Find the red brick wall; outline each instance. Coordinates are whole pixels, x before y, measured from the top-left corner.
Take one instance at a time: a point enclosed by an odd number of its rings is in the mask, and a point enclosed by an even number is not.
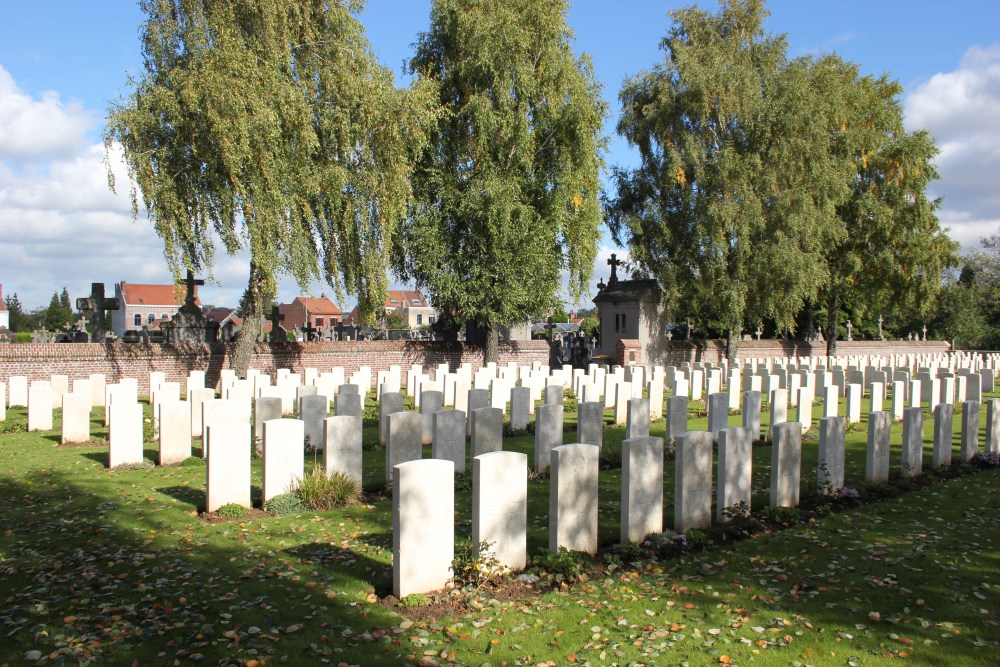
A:
[[[173,345],[109,343],[101,344],[0,344],[0,381],[5,382],[10,375],[26,375],[30,380],[47,379],[54,374],[64,374],[72,379],[85,379],[92,373],[104,373],[109,384],[123,377],[135,377],[138,381],[140,394],[148,394],[148,373],[155,371],[165,372],[168,381],[183,382],[191,370],[206,370],[206,384],[212,386],[217,383],[222,369],[228,368],[231,345]],[[458,343],[436,343],[405,341],[347,341],[339,342],[283,343],[257,343],[250,367],[272,374],[279,368],[288,368],[301,373],[307,366],[325,372],[338,365],[349,375],[362,366],[370,366],[374,372],[388,370],[391,365],[401,365],[405,371],[413,364],[420,364],[429,369],[447,361],[453,369],[464,363],[471,363],[474,371],[482,365],[483,347]],[[548,365],[549,349],[547,341],[515,341],[500,344],[499,361],[501,366],[511,361],[528,366],[535,361]]]

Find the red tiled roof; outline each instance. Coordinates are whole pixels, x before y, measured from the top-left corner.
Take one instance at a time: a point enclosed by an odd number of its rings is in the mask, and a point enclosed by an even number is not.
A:
[[[385,304],[385,308],[425,307],[429,306],[428,302],[419,291],[411,290],[388,290]]]
[[[295,300],[302,304],[310,315],[342,315],[342,311],[323,293],[320,298],[314,298],[299,296]]]
[[[178,306],[184,304],[185,290],[177,291],[174,285],[138,284],[130,284],[123,281],[120,286],[126,305],[141,305],[152,306],[167,305]],[[197,294],[197,286],[195,286],[195,304],[201,306]]]

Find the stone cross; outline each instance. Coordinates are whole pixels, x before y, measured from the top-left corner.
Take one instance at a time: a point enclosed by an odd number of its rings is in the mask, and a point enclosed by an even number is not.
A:
[[[92,342],[104,342],[106,325],[105,318],[105,310],[119,310],[118,300],[114,298],[104,298],[105,289],[103,283],[92,283],[92,289],[90,297],[76,299],[77,311],[94,313],[91,318]]]
[[[922,340],[926,342],[927,338],[927,328],[925,324],[922,329],[923,333],[923,336]]]
[[[848,341],[852,341],[853,340],[852,335],[852,330],[853,326],[852,321],[848,320],[846,325],[847,331],[847,336],[846,340]]]
[[[881,314],[880,315],[878,320],[879,334],[879,340],[884,340],[883,329],[883,318]]]
[[[271,341],[282,340],[279,338],[280,334],[280,322],[284,320],[285,316],[281,314],[277,305],[272,308],[269,319],[271,323]]]
[[[304,340],[309,341],[315,340],[315,334],[317,333],[318,329],[314,327],[307,322],[306,326],[302,330],[304,336]]]
[[[759,325],[756,330],[755,333],[757,340],[759,341],[763,332],[761,326]]]
[[[618,279],[616,271],[618,266],[622,263],[621,260],[618,260],[615,253],[612,253],[610,258],[607,262],[608,265],[611,266],[611,275],[608,282],[609,286],[617,283]]]
[[[672,339],[673,334],[671,330],[668,329],[666,335],[666,337],[668,341]]]
[[[195,304],[195,286],[201,286],[205,285],[205,281],[201,279],[195,279],[192,271],[188,269],[185,281],[186,287],[186,294],[184,307],[188,310],[199,310]]]

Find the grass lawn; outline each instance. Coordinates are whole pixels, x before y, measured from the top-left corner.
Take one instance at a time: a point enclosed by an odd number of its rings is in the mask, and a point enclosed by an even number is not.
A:
[[[929,473],[909,490],[873,503],[829,513],[833,506],[817,505],[808,521],[788,528],[662,560],[641,559],[639,553],[610,553],[588,562],[581,582],[502,603],[486,594],[468,600],[468,607],[444,617],[405,616],[383,599],[391,592],[391,499],[377,493],[384,479],[384,451],[367,446],[364,455],[366,503],[346,509],[279,517],[255,516],[214,523],[204,520],[204,465],[109,471],[107,445],[59,447],[59,411],[53,432],[24,434],[10,425],[25,423],[24,409],[9,409],[0,433],[0,663],[184,665],[190,663],[285,664],[644,665],[868,665],[902,661],[922,665],[994,665],[1000,648],[1000,469],[977,471],[961,465],[944,475]],[[601,471],[599,525],[602,548],[612,547],[619,535],[620,469]],[[548,542],[548,479],[529,481],[528,553],[535,557]],[[862,486],[867,425],[847,429],[847,486]],[[770,446],[754,448],[754,510],[766,506],[769,486]],[[803,442],[803,499],[816,495],[816,428]],[[467,540],[471,532],[469,482],[456,484],[456,538]],[[672,526],[673,462],[665,470],[665,525]],[[506,437],[504,448],[531,453],[533,436]],[[892,475],[899,474],[901,428],[893,426]],[[691,403],[690,428],[706,428],[703,403]],[[603,435],[609,452],[621,446],[623,428],[608,428]],[[92,438],[106,441],[102,409],[93,411]],[[934,419],[925,416],[925,471],[929,466]],[[566,412],[566,442],[573,442],[575,413]],[[377,428],[365,428],[365,442],[377,442]],[[254,485],[261,485],[260,461],[253,461]],[[146,459],[156,461],[156,443],[147,443]],[[663,434],[663,421],[652,424],[652,435]],[[961,420],[955,415],[955,458]],[[573,565],[567,556],[555,564]]]

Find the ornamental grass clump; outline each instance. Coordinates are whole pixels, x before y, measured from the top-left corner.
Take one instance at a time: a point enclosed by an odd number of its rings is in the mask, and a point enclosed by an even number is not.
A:
[[[315,466],[311,473],[302,479],[298,489],[298,494],[302,501],[310,508],[316,510],[326,510],[353,505],[360,501],[361,489],[360,481],[355,477],[339,472],[334,472],[329,477],[321,467]]]

